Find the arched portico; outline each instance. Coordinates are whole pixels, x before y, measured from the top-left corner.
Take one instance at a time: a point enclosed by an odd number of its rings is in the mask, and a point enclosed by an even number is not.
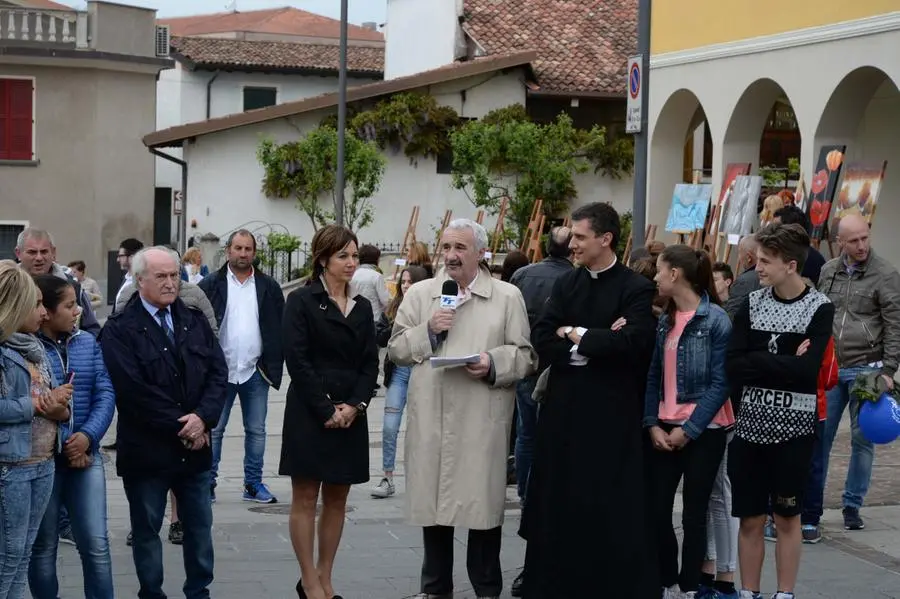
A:
[[[702,170],[704,161],[709,161],[705,154],[710,151],[707,141],[710,136],[707,132],[708,124],[705,111],[698,97],[689,89],[678,89],[669,96],[660,111],[652,131],[649,150],[650,164],[648,183],[647,223],[659,225],[658,237],[663,235],[662,229],[667,217],[675,184],[690,180],[690,172],[693,168]]]
[[[880,69],[872,66],[862,66],[851,71],[839,82],[829,96],[816,129],[814,143],[816,148],[829,144],[842,144],[847,146],[844,162],[846,166],[854,164],[877,166],[886,160],[887,167],[873,222],[873,242],[877,252],[900,265],[900,237],[894,234],[900,220],[900,129],[900,92],[895,81]]]

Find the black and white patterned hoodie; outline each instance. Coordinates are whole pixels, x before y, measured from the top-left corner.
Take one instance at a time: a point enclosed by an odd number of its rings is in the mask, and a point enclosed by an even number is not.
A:
[[[746,441],[759,444],[776,444],[815,433],[817,420],[816,392],[818,375],[825,350],[832,332],[834,306],[825,295],[811,288],[792,300],[782,300],[770,286],[751,293],[740,308],[734,320],[726,363],[727,371],[737,412],[735,434]],[[796,355],[798,347],[808,338],[810,347],[801,357]]]

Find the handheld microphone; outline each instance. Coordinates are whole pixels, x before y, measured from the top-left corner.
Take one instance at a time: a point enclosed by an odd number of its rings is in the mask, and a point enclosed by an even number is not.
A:
[[[452,310],[456,310],[458,299],[459,286],[457,282],[451,279],[447,279],[442,285],[440,301],[440,309],[448,308]],[[447,337],[448,331],[444,331],[438,334],[438,341],[441,342],[445,341]]]

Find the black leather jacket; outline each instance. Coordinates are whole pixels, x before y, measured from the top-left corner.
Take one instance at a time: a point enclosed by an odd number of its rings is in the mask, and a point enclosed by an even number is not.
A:
[[[572,270],[572,263],[563,258],[548,257],[540,262],[526,266],[516,271],[509,282],[518,287],[522,294],[525,302],[530,326],[533,329],[551,293],[556,280],[562,275]]]

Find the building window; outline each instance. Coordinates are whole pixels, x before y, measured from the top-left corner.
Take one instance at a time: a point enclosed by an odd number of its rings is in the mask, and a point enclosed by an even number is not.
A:
[[[25,228],[26,224],[14,224],[0,223],[0,260],[7,260],[5,259],[15,260],[16,258],[14,249],[16,245],[18,236]]]
[[[34,93],[33,80],[29,79],[0,79],[0,160],[14,160],[31,161],[33,157],[33,125],[34,121],[33,106]]]
[[[277,103],[277,88],[249,87],[243,88],[243,109],[245,112],[251,110],[273,106]]]

